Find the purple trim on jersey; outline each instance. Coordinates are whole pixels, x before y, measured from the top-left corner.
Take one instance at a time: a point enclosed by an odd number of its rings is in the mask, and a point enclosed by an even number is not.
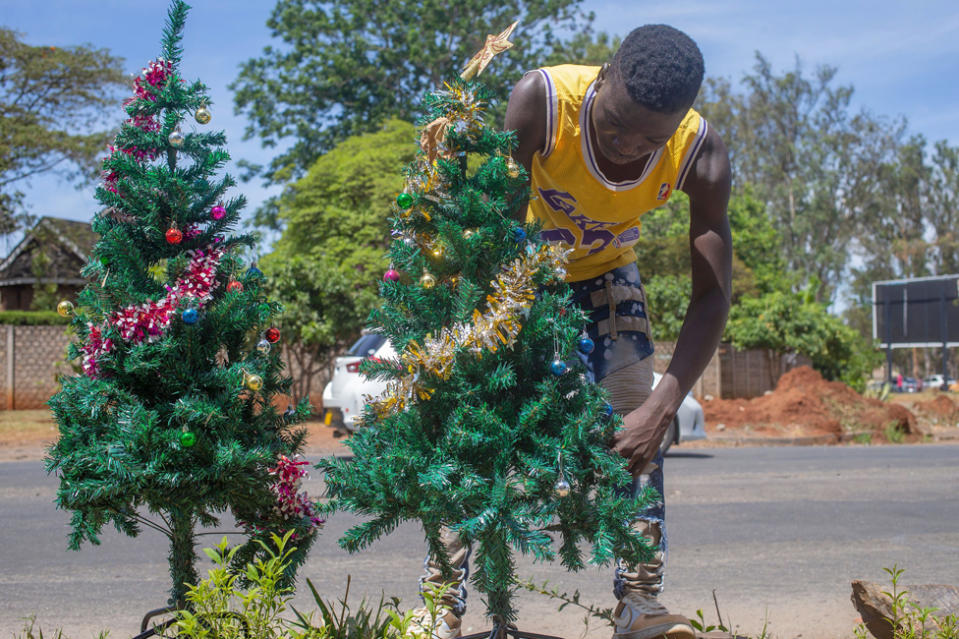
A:
[[[555,87],[549,73],[544,69],[538,69],[543,76],[546,83],[547,111],[546,125],[547,131],[547,136],[545,148],[542,154],[543,157],[548,157],[554,148],[555,138],[556,133],[554,129],[557,115],[554,111],[554,105]]]
[[[676,183],[676,188],[681,189],[699,151],[702,146],[708,131],[708,124],[705,118],[701,117],[696,139],[692,147],[684,160],[683,165]]]

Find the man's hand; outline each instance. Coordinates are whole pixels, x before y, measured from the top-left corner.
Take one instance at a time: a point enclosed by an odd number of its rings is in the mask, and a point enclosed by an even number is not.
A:
[[[678,385],[674,379],[665,376],[657,387],[661,392],[652,395],[639,407],[624,417],[624,428],[615,434],[612,442],[614,450],[628,460],[628,469],[634,477],[639,476],[647,464],[655,459],[662,439],[675,417],[678,407],[682,400]]]

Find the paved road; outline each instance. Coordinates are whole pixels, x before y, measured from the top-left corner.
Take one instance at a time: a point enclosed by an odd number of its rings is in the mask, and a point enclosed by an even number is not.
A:
[[[767,615],[772,635],[808,639],[850,637],[857,616],[849,601],[851,578],[885,581],[882,568],[896,563],[907,569],[905,583],[959,583],[959,445],[913,446],[701,449],[675,452],[667,458],[666,493],[671,546],[667,590],[662,600],[672,608],[690,615],[700,607],[714,620],[712,593],[714,588],[723,614],[742,630],[757,635]],[[0,462],[0,637],[10,637],[24,615],[36,614],[46,630],[61,625],[71,639],[90,636],[94,630],[110,626],[113,638],[133,635],[143,611],[163,604],[166,596],[165,547],[163,537],[149,532],[134,540],[107,532],[102,545],[73,552],[65,550],[67,515],[53,509],[54,479],[45,476],[38,462]],[[411,603],[425,545],[416,527],[410,524],[375,544],[369,552],[353,557],[338,549],[334,540],[354,520],[341,514],[330,522],[302,571],[327,596],[342,595],[347,572],[352,574],[354,596],[378,599],[382,589]],[[610,580],[608,568],[570,575],[558,567],[519,561],[519,574],[569,590],[580,589],[585,601],[609,606]],[[554,605],[537,595],[525,594],[520,597],[521,627],[573,638],[581,635],[582,616],[571,610],[556,614]],[[474,595],[467,625],[477,631],[483,626],[479,597]],[[609,637],[609,632],[594,624],[589,637]],[[301,594],[298,607],[309,609],[309,601]],[[312,490],[321,490],[319,480],[313,480]]]

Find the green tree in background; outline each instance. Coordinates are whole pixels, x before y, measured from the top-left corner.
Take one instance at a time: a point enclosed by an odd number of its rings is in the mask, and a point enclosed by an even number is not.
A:
[[[481,46],[487,33],[497,33],[518,19],[523,44],[508,51],[496,67],[487,71],[498,102],[505,106],[509,90],[524,71],[551,61],[578,62],[606,60],[614,43],[606,36],[591,38],[592,15],[584,15],[579,8],[580,0],[516,0],[504,3],[487,0],[400,0],[386,3],[369,0],[336,0],[322,3],[311,0],[278,0],[267,24],[277,42],[243,64],[234,84],[236,110],[250,120],[244,138],[260,138],[265,148],[291,142],[291,146],[273,158],[268,167],[246,165],[250,176],[261,174],[268,183],[283,183],[303,175],[318,157],[349,136],[372,131],[391,116],[412,122],[422,110],[421,97],[425,91],[441,85],[444,79],[462,71],[457,67]],[[275,205],[268,203],[257,212],[256,224],[277,228]],[[566,40],[559,33],[572,33]]]
[[[117,105],[120,90],[129,83],[122,70],[122,59],[112,56],[106,49],[93,49],[89,45],[67,47],[35,46],[24,43],[17,32],[0,26],[0,234],[11,232],[29,221],[23,206],[21,187],[29,178],[55,169],[68,178],[93,178],[111,135],[104,123],[109,108]]]
[[[813,367],[827,379],[843,381],[859,391],[864,389],[867,375],[881,362],[882,356],[859,332],[828,312],[825,306],[815,301],[815,284],[802,292],[776,291],[759,297],[745,298],[732,307],[724,338],[738,348],[766,348],[778,359],[779,354],[795,353],[805,355],[812,360]],[[779,370],[776,365],[770,367],[770,371]]]
[[[395,196],[403,187],[402,169],[414,159],[414,125],[391,118],[377,131],[347,138],[314,162],[305,176],[288,187],[279,201],[278,216],[284,230],[273,251],[261,261],[261,266],[270,277],[271,294],[284,301],[284,310],[279,321],[289,341],[289,354],[303,371],[296,389],[300,396],[306,395],[316,374],[322,382],[335,357],[357,337],[369,313],[377,302],[380,276],[388,266],[385,253],[390,238],[388,218]]]
[[[667,204],[644,215],[641,238],[634,248],[649,302],[650,318],[654,339],[668,341],[676,340],[683,322],[691,292],[689,240],[688,231],[689,223],[688,198],[681,192],[673,195]],[[788,281],[783,271],[781,240],[765,214],[764,209],[747,188],[744,193],[732,196],[728,209],[734,248],[732,282],[734,305],[742,298],[788,287]]]
[[[888,154],[886,130],[896,124],[879,120],[864,111],[853,114],[850,104],[854,88],[836,85],[836,67],[818,66],[810,77],[797,59],[794,68],[778,75],[759,52],[753,70],[742,78],[742,91],[735,90],[727,79],[708,80],[697,107],[720,132],[729,146],[737,190],[750,185],[781,237],[786,267],[797,276],[794,285],[801,286],[813,276],[823,283],[817,291],[818,301],[832,301],[849,264],[851,248],[860,230],[864,203],[870,200],[869,191],[878,187],[876,176]]]

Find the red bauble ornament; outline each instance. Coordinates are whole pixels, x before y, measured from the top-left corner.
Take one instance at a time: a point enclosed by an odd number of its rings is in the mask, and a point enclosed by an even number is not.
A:
[[[174,245],[178,244],[182,241],[183,237],[183,233],[175,227],[167,230],[165,236],[168,243]]]
[[[275,343],[279,341],[280,337],[280,329],[272,327],[265,331],[265,339],[271,343]]]
[[[384,273],[383,278],[384,281],[390,281],[395,282],[400,279],[400,273],[394,269],[389,269]]]
[[[226,287],[228,292],[234,292],[234,291],[238,292],[243,290],[243,286],[242,283],[236,280],[231,280]]]

